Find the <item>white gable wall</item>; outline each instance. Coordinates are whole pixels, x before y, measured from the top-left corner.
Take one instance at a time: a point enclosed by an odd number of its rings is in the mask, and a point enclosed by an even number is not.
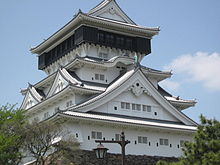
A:
[[[61,111],[64,110],[65,110],[69,107],[67,107],[67,102],[72,102],[72,105],[74,105],[76,101],[76,98],[74,93],[70,96],[64,97],[66,98],[58,101],[59,102],[52,103],[46,106],[45,105],[45,109],[43,109],[37,112],[38,113],[32,112],[30,116],[29,121],[33,121],[34,119],[38,119],[40,121],[47,119],[49,117],[50,117],[55,114],[56,111],[55,110],[56,108],[57,110],[58,106]],[[48,113],[48,115],[45,119],[45,114]]]
[[[49,97],[57,93],[63,89],[68,85],[68,83],[59,72],[56,76],[56,77],[51,87],[51,89],[50,89],[48,94],[47,97]]]
[[[91,111],[97,112],[106,113],[123,115],[136,117],[147,118],[163,120],[174,121],[180,121],[177,119],[172,115],[168,112],[151,97],[144,93],[138,97],[134,95],[131,91],[127,91],[122,93],[111,101]],[[130,104],[130,109],[125,109],[127,108],[122,109],[121,106],[121,102],[131,103]],[[140,111],[136,110],[132,110],[132,104],[139,104],[141,105],[141,109]],[[151,106],[151,112],[143,111],[143,105]]]
[[[37,100],[33,98],[34,97],[30,94],[29,90],[28,92],[25,97],[26,97],[23,104],[21,108],[23,109],[27,109],[37,104],[39,102]]]
[[[104,18],[118,21],[131,24],[134,24],[134,22],[132,22],[128,16],[124,14],[124,13],[118,6],[115,1],[111,1],[111,2],[105,4],[93,13],[91,14],[90,15]]]
[[[109,10],[105,12],[100,14],[99,17],[108,18],[106,19],[116,20],[121,22],[125,22],[125,20],[117,14],[118,13],[110,8]]]

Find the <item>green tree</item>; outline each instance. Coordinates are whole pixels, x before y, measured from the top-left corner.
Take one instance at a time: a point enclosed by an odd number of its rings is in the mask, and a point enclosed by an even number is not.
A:
[[[5,106],[1,106],[0,109],[0,164],[5,165],[15,165],[19,163],[22,157],[22,155],[20,151],[20,149],[22,145],[22,136],[21,132],[22,126],[25,122],[24,118],[24,114],[22,110],[17,109],[16,110],[14,105],[10,105],[8,104]]]
[[[194,137],[194,138],[193,142],[189,142],[185,144],[185,146],[183,150],[185,155],[181,158],[179,162],[173,163],[168,163],[160,161],[156,164],[159,165],[220,165],[220,122],[214,119],[210,120],[201,115],[200,117],[201,123],[202,124],[198,125],[197,131]]]
[[[74,137],[72,137],[68,135],[68,131],[66,130],[58,123],[46,121],[42,122],[35,121],[35,122],[27,124],[25,126],[24,132],[25,136],[23,140],[24,141],[23,146],[24,151],[26,151],[27,155],[33,157],[35,161],[33,164],[38,165],[43,165],[56,164],[56,162],[62,158],[62,159],[66,159],[67,156],[69,152],[71,152],[75,151],[79,149],[79,144]]]

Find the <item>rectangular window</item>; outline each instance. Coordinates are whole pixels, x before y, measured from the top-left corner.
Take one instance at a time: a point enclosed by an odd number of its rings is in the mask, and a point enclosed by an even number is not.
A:
[[[99,74],[95,74],[95,80],[99,80]]]
[[[95,80],[99,80],[104,81],[105,80],[105,76],[102,74],[95,74]]]
[[[126,102],[125,104],[125,102],[121,102],[121,108],[124,109],[125,109]]]
[[[142,104],[142,108],[144,112],[151,112],[151,106],[143,105]]]
[[[121,135],[119,134],[115,134],[115,140],[117,141],[121,140]]]
[[[132,104],[132,110],[135,110],[140,111],[141,109],[141,104]]]
[[[136,109],[136,105],[134,104],[132,104],[132,110],[135,110]]]
[[[147,144],[147,137],[139,136],[138,137],[138,143],[142,143]]]
[[[126,103],[126,109],[130,109],[130,103]]]
[[[140,104],[136,104],[136,110],[140,111],[141,109],[141,105]]]
[[[168,142],[169,144],[168,139],[162,139],[161,137],[160,141],[160,145],[163,145],[168,146]]]
[[[151,112],[151,106],[147,106],[147,112]]]
[[[130,108],[130,103],[125,102],[121,102],[121,109],[125,109],[129,110]]]
[[[110,44],[110,34],[106,34],[106,44]]]
[[[132,49],[132,39],[127,38],[126,41],[126,48],[128,49]]]
[[[100,80],[104,81],[104,75],[100,74]]]
[[[104,39],[104,34],[100,32],[98,34],[98,40],[100,43],[104,43],[105,37]]]
[[[91,133],[92,139],[102,139],[102,132],[100,132],[92,131]]]
[[[124,46],[124,38],[122,37],[117,37],[116,41],[116,45],[120,47]]]

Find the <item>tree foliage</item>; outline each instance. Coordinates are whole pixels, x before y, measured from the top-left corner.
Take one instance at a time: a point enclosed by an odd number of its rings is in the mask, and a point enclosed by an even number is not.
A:
[[[78,149],[79,144],[74,138],[67,135],[67,130],[63,130],[61,126],[57,123],[47,122],[34,122],[30,124],[27,124],[25,128],[24,149],[28,154],[36,160],[34,164],[37,165],[54,164],[52,163],[57,162],[60,157],[64,157],[66,152],[70,152],[76,150],[74,149]],[[64,138],[64,137],[68,137],[69,138]]]
[[[20,151],[20,149],[22,145],[22,139],[23,137],[21,133],[22,127],[25,122],[24,118],[24,114],[23,110],[15,109],[13,105],[0,106],[0,164],[5,165],[15,165],[19,163],[22,157],[22,155]]]
[[[72,137],[68,135],[68,131],[63,129],[60,124],[53,122],[40,122],[36,121],[32,123],[30,123],[26,120],[24,111],[17,109],[13,106],[8,104],[8,105],[0,107],[0,165],[16,165],[20,163],[22,159],[30,156],[37,160],[33,163],[36,165],[48,165],[58,161],[59,158],[67,159],[69,153],[78,150],[79,143]]]
[[[156,164],[159,165],[190,165],[219,165],[220,163],[220,122],[214,119],[208,120],[210,119],[207,119],[203,116],[200,117],[201,123],[202,124],[198,125],[198,126],[196,134],[195,134],[193,142],[190,142],[186,143],[184,149],[183,148],[184,155],[180,160],[179,162],[173,163],[169,163],[163,162],[161,161]]]

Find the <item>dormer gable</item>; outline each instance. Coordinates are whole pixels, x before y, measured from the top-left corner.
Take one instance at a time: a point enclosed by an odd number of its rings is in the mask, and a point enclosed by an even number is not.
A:
[[[80,82],[75,79],[69,74],[65,68],[60,68],[58,71],[54,81],[47,95],[47,98],[50,97],[64,89],[67,85],[71,83],[71,84],[76,85],[76,84],[80,84]]]
[[[115,0],[103,0],[102,2],[95,7],[89,11],[88,15],[92,16],[99,17],[103,18],[117,21],[126,23],[135,25],[135,24],[124,12],[119,6]]]
[[[41,102],[43,98],[44,97],[40,95],[35,88],[36,87],[34,87],[31,85],[30,84],[25,95],[25,97],[21,106],[21,109],[28,109]]]

